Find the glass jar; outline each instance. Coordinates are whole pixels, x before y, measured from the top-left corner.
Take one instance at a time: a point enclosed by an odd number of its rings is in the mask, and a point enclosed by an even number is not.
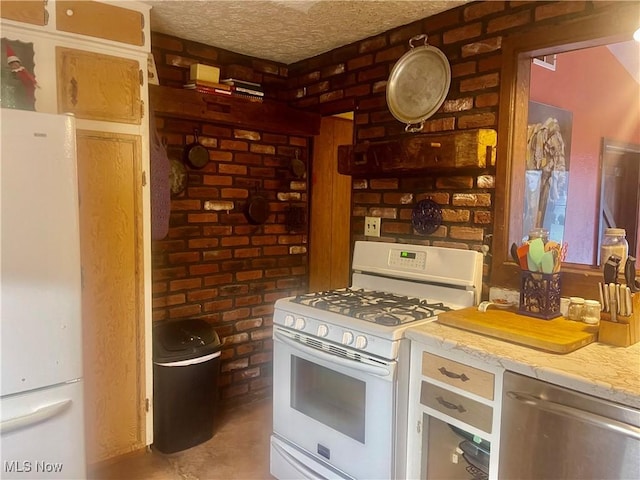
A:
[[[595,300],[585,300],[582,315],[582,321],[590,325],[598,325],[600,321],[600,317],[601,307],[599,302]]]
[[[581,321],[583,316],[583,312],[585,301],[582,297],[570,297],[569,301],[570,300],[568,312],[568,317],[570,320]]]
[[[528,240],[530,241],[535,239],[538,238],[542,239],[543,243],[547,243],[549,239],[549,231],[543,228],[535,228],[531,230],[530,229],[528,236]]]
[[[626,262],[628,254],[628,243],[626,239],[626,233],[625,229],[617,228],[607,228],[605,230],[601,245],[600,254],[600,265],[604,268],[605,264],[611,255],[616,255],[621,258],[620,265],[623,267]]]

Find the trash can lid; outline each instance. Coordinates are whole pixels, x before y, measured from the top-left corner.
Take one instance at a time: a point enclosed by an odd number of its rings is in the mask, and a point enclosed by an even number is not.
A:
[[[169,362],[187,360],[205,356],[220,350],[222,345],[212,325],[202,319],[189,319],[156,324],[153,328],[154,362]]]

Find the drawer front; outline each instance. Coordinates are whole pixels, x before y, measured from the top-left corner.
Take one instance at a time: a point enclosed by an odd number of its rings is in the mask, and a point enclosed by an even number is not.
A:
[[[0,2],[0,16],[7,19],[36,25],[43,26],[47,23],[47,13],[45,7],[45,0],[31,1],[26,1],[22,0],[18,1],[10,1],[4,0]]]
[[[61,31],[85,35],[137,46],[145,45],[144,30],[144,16],[141,12],[98,2],[80,1],[57,1],[56,6],[56,28]]]
[[[435,355],[423,351],[422,360],[422,374],[426,376],[448,384],[493,401],[494,398],[494,374],[454,361]]]
[[[421,394],[420,399],[422,404],[475,427],[487,433],[491,433],[493,409],[489,406],[485,405],[463,396],[454,393],[429,383],[423,381],[421,387]]]

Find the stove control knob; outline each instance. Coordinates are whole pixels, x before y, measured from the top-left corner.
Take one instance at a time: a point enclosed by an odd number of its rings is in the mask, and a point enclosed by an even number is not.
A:
[[[355,342],[355,347],[359,349],[364,349],[367,345],[367,338],[364,336],[359,335],[359,336],[356,337]]]
[[[298,317],[295,321],[294,328],[297,330],[302,330],[305,328],[306,324],[304,318]]]
[[[324,324],[320,324],[318,327],[317,333],[319,337],[326,337],[328,334],[329,333],[328,326]]]
[[[285,326],[290,327],[292,327],[294,323],[294,317],[291,315],[289,314],[285,316],[284,321]]]
[[[348,331],[344,331],[343,334],[342,339],[342,343],[346,345],[350,345],[353,343],[354,337],[352,332]]]

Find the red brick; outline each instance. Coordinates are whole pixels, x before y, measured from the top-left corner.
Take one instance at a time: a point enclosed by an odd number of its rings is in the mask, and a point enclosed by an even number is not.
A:
[[[586,7],[586,1],[560,1],[536,7],[535,12],[535,21],[539,21],[551,18],[584,11]]]
[[[387,45],[387,40],[385,35],[380,35],[360,42],[358,49],[358,53],[367,53],[382,49]]]
[[[468,24],[458,28],[448,31],[443,34],[443,41],[445,45],[462,41],[477,37],[482,33],[482,23],[475,23],[473,24]]]
[[[487,33],[493,33],[523,26],[528,24],[531,20],[531,12],[528,10],[518,12],[491,19],[488,23],[487,29]]]
[[[479,2],[475,3],[464,9],[463,17],[466,22],[472,21],[485,16],[498,12],[505,10],[505,2],[503,1],[492,0],[492,1]]]

